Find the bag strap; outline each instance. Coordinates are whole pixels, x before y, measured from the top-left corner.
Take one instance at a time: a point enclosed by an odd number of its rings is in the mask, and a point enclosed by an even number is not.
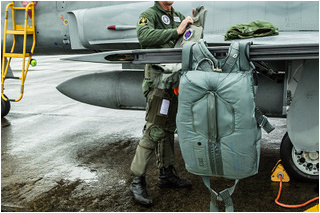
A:
[[[239,68],[241,72],[242,71],[252,70],[256,68],[250,60],[249,54],[250,46],[252,42],[232,42],[229,48],[229,50],[224,62],[224,63],[221,68],[222,68],[223,72],[231,72],[238,60],[239,64]]]
[[[214,66],[214,62],[204,55],[201,49],[200,43],[196,43],[193,49],[193,53],[194,57],[195,58],[197,63],[195,67],[195,71],[196,70],[200,67],[202,71],[212,71]]]
[[[249,55],[250,46],[252,43],[253,42],[248,42],[246,43],[240,43],[239,50],[240,48],[240,55],[239,64],[240,70],[254,70],[255,68],[254,64],[251,61]],[[275,128],[268,120],[268,119],[261,111],[258,107],[255,107],[255,117],[258,124],[260,128],[262,128],[268,133],[272,132]],[[256,94],[257,88],[258,86],[257,81],[257,76],[255,76],[256,79],[254,79],[256,83],[253,85],[254,89],[254,94]]]
[[[182,49],[182,71],[187,71],[192,69],[192,66],[191,66],[193,59],[192,61],[193,55],[193,46],[197,43],[193,42],[186,42]]]
[[[210,209],[211,212],[217,212],[219,211],[218,206],[218,202],[216,201],[223,201],[225,205],[225,211],[228,212],[232,212],[234,211],[233,202],[231,196],[232,195],[239,180],[235,180],[235,184],[231,187],[224,190],[218,193],[211,189],[210,184],[210,176],[201,176],[205,185],[209,190],[211,194]]]
[[[193,49],[193,55],[196,61],[196,69],[200,68],[200,70],[205,71],[212,71],[217,67],[219,62],[210,52],[207,48],[207,45],[203,39],[202,39],[197,43],[196,43]]]
[[[239,49],[239,42],[232,42],[229,48],[228,53],[225,59],[224,63],[221,67],[222,71],[226,73],[231,72],[234,66],[235,65],[240,54]]]
[[[252,41],[250,42],[241,42],[239,47],[240,54],[239,65],[241,70],[255,70],[255,67],[253,63],[250,59],[250,48],[253,43]]]
[[[268,133],[272,132],[275,128],[268,120],[268,118],[264,115],[263,114],[257,106],[255,109],[255,118],[260,128],[262,128]]]
[[[239,66],[241,71],[251,70],[254,66],[252,67],[253,64],[251,63],[249,55],[250,43],[252,42],[245,42],[247,43],[242,42],[240,43],[239,44],[239,57],[240,55],[239,62]]]

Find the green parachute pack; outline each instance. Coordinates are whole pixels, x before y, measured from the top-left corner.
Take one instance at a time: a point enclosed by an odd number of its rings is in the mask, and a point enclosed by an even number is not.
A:
[[[279,34],[278,29],[279,28],[275,27],[272,23],[265,21],[259,20],[244,24],[239,24],[235,25],[230,28],[229,29],[225,35],[224,39],[226,40],[239,39],[243,39],[257,37],[268,36],[277,35]]]
[[[274,129],[264,115],[255,107],[255,96],[257,87],[253,77],[254,64],[249,60],[249,49],[250,43],[233,42],[225,59],[216,59],[209,51],[205,42],[201,40],[197,42],[190,42],[184,45],[182,56],[182,74],[180,78],[178,103],[177,126],[180,147],[185,163],[186,169],[191,173],[201,176],[211,193],[210,211],[219,211],[217,201],[224,201],[226,211],[234,211],[231,196],[239,179],[245,178],[256,174],[258,170],[260,155],[261,127],[269,132]],[[217,193],[210,186],[210,176],[221,177],[235,180],[235,184],[231,187]]]

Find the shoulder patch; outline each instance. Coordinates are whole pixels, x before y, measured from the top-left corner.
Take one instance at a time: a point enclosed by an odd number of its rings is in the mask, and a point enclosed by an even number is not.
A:
[[[148,23],[148,19],[144,16],[140,18],[138,24],[141,25],[147,25]]]
[[[194,32],[193,33],[193,29],[189,28],[190,29],[187,29],[183,36],[183,37],[185,40],[189,40],[192,36]]]
[[[167,25],[171,24],[170,23],[170,19],[167,15],[163,15],[162,18],[163,23],[165,23]]]

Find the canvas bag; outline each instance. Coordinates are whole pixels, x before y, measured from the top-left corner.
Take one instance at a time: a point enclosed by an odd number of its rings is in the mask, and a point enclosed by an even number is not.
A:
[[[208,50],[204,41],[200,40],[198,43],[190,42],[183,47],[182,66],[182,75],[180,79],[179,89],[177,123],[177,127],[179,138],[179,142],[187,170],[192,173],[197,175],[201,175],[205,184],[211,193],[210,211],[218,211],[217,201],[224,201],[226,211],[234,211],[231,196],[239,179],[245,178],[253,175],[258,172],[260,153],[261,130],[259,125],[256,124],[262,121],[256,118],[257,114],[254,100],[256,91],[252,73],[254,66],[249,59],[249,43],[241,43],[235,42],[231,44],[226,58],[221,60],[216,59]],[[235,180],[235,185],[219,193],[215,192],[210,186],[210,176],[222,177]],[[263,124],[269,123],[263,119]]]
[[[272,24],[272,23],[265,21],[259,20],[254,21],[249,23],[233,25],[234,26],[230,27],[225,35],[225,40],[238,39],[244,39],[248,38],[259,37],[277,35],[279,34],[278,30],[279,29]]]

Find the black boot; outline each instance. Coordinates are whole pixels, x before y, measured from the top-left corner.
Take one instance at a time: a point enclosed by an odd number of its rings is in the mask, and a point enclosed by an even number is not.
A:
[[[189,180],[181,179],[179,178],[175,169],[173,166],[169,166],[168,168],[161,168],[160,170],[160,174],[158,178],[158,183],[159,187],[163,188],[166,187],[170,187],[174,188],[174,187],[178,188],[182,188],[191,187],[191,183]]]
[[[130,186],[130,191],[132,196],[134,200],[140,204],[144,205],[148,205],[152,204],[152,201],[148,194],[146,190],[146,183],[145,176],[134,176],[133,179],[133,181]]]

